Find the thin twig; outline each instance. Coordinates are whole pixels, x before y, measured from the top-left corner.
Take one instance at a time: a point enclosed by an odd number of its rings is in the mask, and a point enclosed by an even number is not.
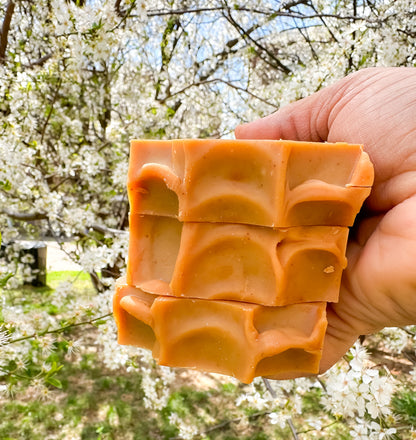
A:
[[[121,10],[120,7],[121,0],[116,0],[115,5],[114,3],[114,8],[118,16],[123,17],[124,15]]]
[[[47,214],[40,212],[12,212],[5,209],[0,210],[0,214],[3,214],[13,219],[22,221],[26,221],[43,220],[48,218]]]
[[[100,233],[105,234],[119,235],[123,235],[128,234],[128,231],[119,229],[111,228],[104,226],[102,226],[97,224],[93,224],[88,227],[88,228]]]
[[[26,336],[10,340],[4,345],[8,345],[25,340],[31,339],[44,336],[48,334],[52,334],[59,333],[63,332],[71,328],[77,327],[85,325],[93,325],[96,321],[110,317],[113,313],[109,313],[104,315],[97,317],[87,321],[82,321],[77,323],[69,324],[65,326],[54,329],[36,333]]]
[[[113,28],[108,30],[107,32],[113,32],[119,28],[120,28],[123,23],[127,20],[127,18],[131,17],[130,13],[134,8],[136,6],[136,2],[137,1],[133,0],[130,6],[125,13],[122,14],[122,17],[118,24],[113,27]]]
[[[53,56],[53,53],[48,53],[50,54],[47,54],[38,59],[27,64],[22,64],[23,67],[27,68],[31,68],[35,66],[41,66]]]
[[[374,22],[377,20],[369,20],[365,17],[354,15],[344,15],[325,13],[304,14],[299,12],[295,13],[290,11],[287,12],[283,11],[262,10],[244,7],[240,7],[234,12],[248,12],[263,15],[272,15],[275,17],[285,17],[303,20],[320,18],[335,18],[340,20],[355,21],[361,20],[370,22]],[[212,7],[188,9],[154,10],[150,10],[146,12],[147,17],[152,17],[172,15],[199,14],[202,12],[210,12],[223,11],[227,6],[222,6],[220,7]],[[290,7],[285,7],[286,9],[290,9]],[[133,14],[131,17],[135,17]]]
[[[316,18],[319,18],[320,20],[331,36],[333,40],[334,41],[338,43],[338,40],[335,35],[329,27],[324,19],[325,18],[329,18],[333,16],[330,14],[319,14],[316,9],[314,5],[312,3],[311,7],[316,13]],[[356,15],[357,14],[354,14],[354,18]],[[338,18],[337,16],[334,17]]]
[[[260,51],[264,53],[269,57],[271,61],[261,56],[259,52],[258,53],[259,57],[265,62],[271,66],[287,74],[291,74],[291,69],[285,65],[266,47],[259,43],[259,41],[255,39],[238,23],[234,19],[230,7],[226,4],[227,14],[224,13],[224,16],[229,23],[236,28],[236,29],[244,39],[252,42]]]
[[[277,394],[276,393],[272,387],[268,379],[264,377],[262,377],[263,382],[266,387],[267,391],[269,392],[273,399],[275,399],[277,398]]]
[[[343,423],[339,420],[336,420],[328,424],[321,427],[320,430],[321,431],[322,431],[338,423]],[[310,432],[316,431],[318,429],[314,428],[310,428],[312,429],[303,430],[298,432],[298,434],[306,434]]]
[[[0,212],[0,213],[12,219],[22,221],[48,220],[50,219],[46,213],[38,212],[14,212],[3,209]],[[87,231],[91,229],[104,234],[108,233],[114,235],[121,234],[125,234],[129,233],[126,230],[111,228],[101,225],[95,224],[85,226]],[[54,237],[58,243],[60,241],[54,236]]]
[[[59,91],[60,88],[62,83],[62,79],[60,78],[59,77],[57,86],[53,96],[47,116],[42,128],[41,135],[40,143],[43,143],[43,141],[46,131],[47,126],[52,115],[54,106],[57,100]]]
[[[292,433],[294,440],[299,440],[299,438],[298,436],[295,428],[291,417],[289,417],[289,419],[287,421],[288,424],[292,432]]]
[[[402,330],[408,334],[414,337],[416,336],[416,333],[414,332],[413,332],[405,327],[398,327]]]
[[[243,419],[243,417],[239,417],[237,418],[236,418],[224,421],[205,430],[199,433],[200,437],[210,432],[223,428],[232,423],[237,423]],[[248,419],[251,419],[263,416],[263,415],[267,415],[271,413],[271,411],[263,411],[248,416]],[[179,440],[183,438],[179,436],[174,436],[176,437],[170,437],[169,440]]]
[[[219,82],[224,84],[230,87],[243,92],[256,99],[276,109],[279,107],[272,103],[242,87],[234,85],[232,82],[219,78],[213,78],[211,79],[202,81],[187,85],[183,88],[169,95],[165,100],[172,97],[182,93],[189,89],[193,87],[197,87],[206,84]]]
[[[316,378],[316,379],[326,393],[327,390],[325,383],[319,378],[319,377],[318,375]]]
[[[273,389],[268,379],[263,377],[262,378],[267,390],[271,395],[273,399],[276,399],[277,397],[276,393]],[[291,417],[289,417],[287,421],[288,424],[291,430],[294,440],[299,440],[296,430]]]

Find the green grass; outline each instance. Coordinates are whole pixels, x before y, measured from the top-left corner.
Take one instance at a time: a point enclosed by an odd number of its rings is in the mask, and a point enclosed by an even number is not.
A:
[[[80,439],[120,439],[129,438],[130,433],[134,433],[133,439],[160,438],[161,433],[148,410],[143,407],[140,385],[140,376],[136,374],[130,374],[127,379],[123,374],[105,371],[94,358],[94,368],[85,368],[86,362],[77,364],[65,362],[64,367],[60,375],[63,385],[63,389],[54,391],[50,402],[17,400],[5,402],[0,408],[0,438],[42,440],[46,438],[66,439],[70,436],[70,432],[77,432]],[[62,433],[63,427],[67,427],[69,432]]]
[[[62,384],[62,389],[52,389],[51,398],[47,401],[32,400],[30,396],[20,395],[14,400],[0,400],[0,439],[19,439],[42,440],[47,439],[66,440],[74,432],[80,440],[167,440],[177,438],[179,431],[168,423],[169,415],[174,412],[190,423],[196,423],[200,428],[201,435],[195,438],[199,440],[292,440],[290,430],[280,430],[267,424],[267,414],[250,418],[249,426],[241,427],[238,423],[239,414],[234,404],[238,390],[228,386],[225,393],[221,387],[201,391],[184,384],[184,380],[175,383],[174,388],[166,408],[159,412],[146,408],[144,404],[144,396],[141,386],[141,371],[127,373],[121,369],[117,371],[107,370],[101,363],[96,353],[84,353],[76,362],[69,362],[61,355],[60,360],[64,366],[56,376]],[[55,353],[53,357],[56,361],[59,354]]]
[[[47,282],[48,284],[52,284],[58,282],[65,281],[69,279],[73,279],[78,278],[79,281],[90,281],[90,279],[89,274],[85,272],[73,271],[51,271],[47,273]]]
[[[42,440],[46,438],[67,439],[71,430],[78,433],[78,438],[85,440],[123,439],[142,440],[156,439],[165,440],[175,438],[178,434],[177,429],[168,423],[168,418],[172,411],[189,420],[195,417],[203,422],[203,413],[209,413],[217,419],[219,423],[228,419],[233,419],[234,397],[230,399],[218,390],[198,391],[186,386],[181,386],[173,392],[168,405],[160,414],[144,407],[143,392],[140,385],[141,377],[139,372],[127,374],[123,371],[108,371],[100,363],[96,354],[84,354],[79,362],[64,362],[64,367],[57,376],[62,383],[62,390],[54,390],[50,401],[32,401],[21,396],[15,400],[0,402],[0,438]],[[198,438],[209,440],[247,440],[252,439],[263,440],[276,438],[289,440],[291,436],[275,437],[264,425],[258,417],[244,434],[235,431],[235,426],[231,423],[211,431]],[[69,431],[63,432],[65,426]]]
[[[400,416],[401,422],[410,426],[416,427],[416,391],[412,390],[403,390],[402,392],[396,393],[392,400],[392,406],[396,415]]]
[[[73,289],[83,292],[93,291],[94,290],[89,274],[85,272],[73,271],[52,271],[47,273],[47,286],[52,289],[56,289],[60,283],[68,281],[69,282],[73,282]]]
[[[0,288],[0,293],[7,303],[14,306],[19,305],[23,306],[25,311],[36,309],[41,310],[45,310],[52,315],[56,315],[58,311],[51,303],[51,299],[53,298],[55,291],[61,283],[68,282],[72,284],[72,299],[80,298],[87,298],[96,294],[90,278],[88,274],[84,272],[70,271],[55,271],[47,274],[47,286],[34,287],[30,285],[24,285],[14,289],[4,289]],[[68,298],[71,299],[71,294]]]
[[[199,389],[190,385],[185,376],[174,381],[167,406],[160,412],[145,407],[144,394],[141,385],[142,377],[139,369],[129,373],[123,369],[107,370],[99,357],[99,346],[95,345],[98,330],[93,325],[84,328],[80,327],[68,331],[68,339],[85,336],[86,346],[81,353],[70,359],[66,358],[65,343],[57,343],[56,350],[48,357],[48,362],[64,366],[54,376],[61,388],[50,387],[51,394],[49,399],[44,401],[34,399],[30,393],[20,392],[11,400],[0,394],[0,440],[65,440],[69,438],[88,440],[166,440],[178,438],[178,430],[168,422],[173,412],[189,423],[198,426],[200,434],[194,440],[293,440],[293,435],[288,427],[281,429],[268,423],[268,412],[237,408],[234,403],[242,388],[234,383],[218,383],[211,389]],[[96,295],[88,274],[71,271],[48,272],[47,286],[37,288],[29,286],[2,292],[7,304],[22,305],[25,312],[41,309],[52,315],[62,313],[50,303],[55,290],[61,282],[73,282],[73,302],[82,297],[88,297]],[[303,416],[293,414],[293,421],[302,440],[350,440],[349,428],[340,421],[326,417],[320,398],[322,389],[313,389],[303,396],[304,409],[308,416],[326,418],[327,428],[323,437],[314,436],[308,432],[308,428],[302,428]],[[416,426],[416,391],[405,389],[395,395],[392,406],[395,414],[399,416],[403,426]],[[409,439],[402,430],[400,438]]]

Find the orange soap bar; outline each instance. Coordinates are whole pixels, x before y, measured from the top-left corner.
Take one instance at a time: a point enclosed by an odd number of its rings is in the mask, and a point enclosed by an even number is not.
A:
[[[271,306],[279,306],[304,302],[320,301],[337,302],[342,272],[346,265],[345,251],[349,232],[348,227],[310,226],[277,229],[241,224],[181,223],[177,218],[130,214],[130,236],[127,275],[127,283],[150,293],[192,298],[236,300]]]
[[[361,145],[341,143],[323,143],[264,140],[223,140],[219,139],[189,140],[166,141],[136,140],[131,142],[128,188],[131,211],[133,213],[175,217],[184,222],[241,223],[274,227],[284,227],[312,225],[351,226],[365,199],[369,194],[373,179],[373,167]]]
[[[286,379],[318,373],[325,331],[327,325],[325,308],[326,304],[321,302],[299,304],[283,307],[270,307],[233,301],[190,299],[156,296],[148,294],[137,288],[128,285],[121,278],[117,283],[113,306],[115,319],[119,330],[118,339],[120,344],[137,346],[150,349],[160,365],[191,368],[233,376],[245,383],[250,383],[256,375],[276,379]]]

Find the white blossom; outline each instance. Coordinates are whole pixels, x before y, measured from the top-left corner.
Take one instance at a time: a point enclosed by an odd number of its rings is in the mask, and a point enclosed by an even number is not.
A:
[[[409,342],[409,338],[407,334],[402,329],[394,328],[386,328],[380,331],[383,338],[383,343],[388,349],[390,351],[394,353],[401,353],[406,346],[407,346]]]
[[[277,424],[281,429],[285,428],[287,422],[290,418],[290,415],[279,412],[273,412],[269,414],[269,420],[272,425]]]

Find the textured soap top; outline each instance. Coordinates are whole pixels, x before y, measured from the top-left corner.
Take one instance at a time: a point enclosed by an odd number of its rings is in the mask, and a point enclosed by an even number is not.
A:
[[[369,194],[373,179],[373,167],[361,145],[341,143],[322,143],[263,140],[174,140],[170,141],[136,140],[131,141],[130,165],[128,176],[128,188],[131,213],[174,217],[185,222],[241,223],[274,227],[284,227],[312,225],[351,226],[364,200]]]
[[[307,301],[337,302],[342,272],[346,265],[345,251],[348,235],[348,227],[308,226],[278,229],[243,224],[181,223],[177,218],[130,214],[130,237],[127,276],[127,283],[154,294],[193,298],[235,300],[272,306],[299,303]]]
[[[138,346],[152,350],[153,357],[162,365],[190,368],[230,375],[248,384],[257,376],[263,376],[275,379],[286,379],[318,373],[326,324],[325,303],[298,304],[285,307],[269,307],[232,301],[183,299],[151,295],[126,284],[121,278],[117,283],[113,306],[115,319],[119,330],[118,340],[121,344]]]

